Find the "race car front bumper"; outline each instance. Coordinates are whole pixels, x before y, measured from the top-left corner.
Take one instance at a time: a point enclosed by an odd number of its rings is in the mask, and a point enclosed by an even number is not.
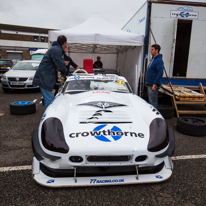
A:
[[[173,164],[170,157],[166,157],[163,162],[156,166],[148,167],[139,167],[138,165],[134,166],[122,167],[100,168],[94,167],[75,167],[69,170],[62,170],[49,168],[44,165],[40,162],[34,157],[33,158],[32,171],[34,180],[38,183],[44,186],[51,187],[64,187],[87,186],[99,186],[108,185],[129,184],[152,183],[166,181],[172,174]]]

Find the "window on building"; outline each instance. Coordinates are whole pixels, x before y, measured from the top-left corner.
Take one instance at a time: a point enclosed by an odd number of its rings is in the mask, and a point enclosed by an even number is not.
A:
[[[41,42],[45,42],[45,40],[46,38],[41,36]]]
[[[36,42],[38,42],[38,36],[33,36],[33,40]]]

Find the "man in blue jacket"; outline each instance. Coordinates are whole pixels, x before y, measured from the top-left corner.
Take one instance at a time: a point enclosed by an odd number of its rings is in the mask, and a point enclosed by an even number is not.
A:
[[[163,75],[164,69],[164,65],[161,54],[159,54],[161,48],[159,45],[155,44],[151,46],[151,50],[150,50],[152,57],[150,61],[147,69],[146,78],[146,82],[148,93],[148,97],[150,104],[151,104],[156,108],[158,109],[158,92],[161,84],[160,81]]]
[[[67,39],[64,35],[60,35],[57,39],[57,41],[53,43],[52,47],[50,48],[44,56],[34,77],[33,81],[33,85],[38,85],[40,88],[44,101],[45,110],[51,103],[54,99],[53,89],[56,82],[56,74],[57,70],[60,71],[63,76],[65,75],[67,71],[66,66],[69,62],[64,60],[64,49],[66,46]]]

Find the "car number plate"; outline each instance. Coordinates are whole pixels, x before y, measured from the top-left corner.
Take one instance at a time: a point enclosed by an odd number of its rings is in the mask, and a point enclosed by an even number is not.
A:
[[[24,82],[10,82],[11,85],[24,85]]]
[[[1,69],[7,69],[9,67],[1,67]]]

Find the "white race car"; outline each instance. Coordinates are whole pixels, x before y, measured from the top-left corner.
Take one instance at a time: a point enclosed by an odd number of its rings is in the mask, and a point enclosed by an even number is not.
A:
[[[173,164],[170,157],[173,155],[175,146],[175,138],[172,128],[168,128],[164,119],[158,110],[133,93],[126,79],[122,76],[112,75],[76,74],[76,76],[70,76],[51,104],[44,113],[38,129],[34,129],[32,137],[32,144],[34,154],[32,168],[33,177],[35,181],[42,185],[51,187],[80,186],[93,186],[102,185],[125,184],[147,183],[164,181],[171,176],[173,168]]]

